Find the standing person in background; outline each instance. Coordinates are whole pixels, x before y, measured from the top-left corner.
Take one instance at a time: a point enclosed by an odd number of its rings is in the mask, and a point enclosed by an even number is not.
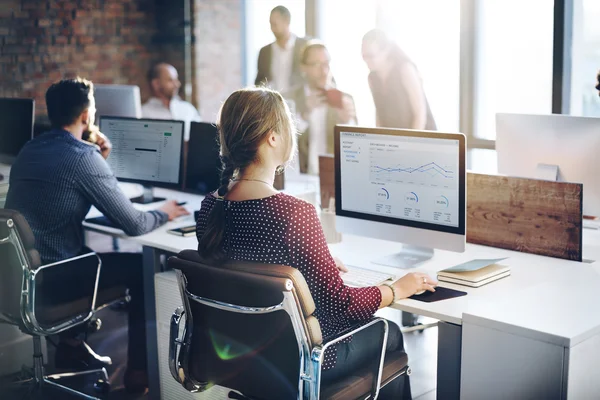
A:
[[[377,119],[377,126],[384,127],[423,130],[437,130],[436,125],[424,92],[423,85],[416,66],[398,45],[390,40],[382,30],[374,29],[364,35],[362,45],[362,56],[370,71],[368,78],[376,109]]]
[[[382,127],[423,130],[436,130],[437,128],[430,109],[417,68],[407,55],[396,43],[392,42],[382,30],[374,29],[364,35],[362,43],[362,57],[370,71],[368,79],[376,110],[377,126]],[[407,312],[402,312],[402,326],[409,327],[419,325],[418,316]]]
[[[301,58],[301,69],[305,83],[284,94],[284,98],[294,102],[299,133],[298,146],[299,169],[301,173],[319,174],[319,155],[334,153],[334,144],[333,131],[336,124],[357,124],[355,104],[352,96],[333,88],[330,66],[330,56],[326,46],[319,40],[309,40],[303,50]]]
[[[149,70],[147,79],[153,96],[142,107],[142,114],[143,118],[184,121],[184,139],[186,143],[189,139],[191,121],[200,122],[201,118],[196,108],[190,103],[181,99],[178,94],[181,84],[178,78],[178,72],[172,65],[165,63],[158,63]]]
[[[287,8],[283,6],[277,6],[270,12],[270,22],[271,30],[276,40],[272,43],[261,48],[258,59],[258,69],[255,81],[255,85],[266,85],[281,92],[284,92],[297,85],[302,83],[300,71],[300,64],[301,52],[306,43],[306,39],[299,38],[290,31],[291,14]]]
[[[599,97],[600,95],[600,69],[597,75],[597,82],[595,87],[598,91]]]

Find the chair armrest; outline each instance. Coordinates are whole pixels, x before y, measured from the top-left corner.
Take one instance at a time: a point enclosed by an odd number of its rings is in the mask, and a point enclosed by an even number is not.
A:
[[[174,312],[171,317],[170,327],[169,350],[169,367],[171,374],[175,380],[181,384],[184,378],[180,376],[178,363],[179,353],[179,348],[185,341],[179,337],[180,328],[180,324],[185,314],[184,307],[180,305]]]
[[[190,344],[190,337],[191,327],[188,327],[189,319],[185,314],[185,310],[184,306],[180,306],[174,312],[171,317],[169,345],[169,369],[173,378],[189,392],[194,393],[206,390],[210,386],[206,383],[201,383],[197,382],[188,375],[188,364]],[[182,337],[179,336],[181,324],[185,317],[185,321],[184,328]]]
[[[311,360],[313,364],[314,380],[314,385],[316,392],[312,394],[317,398],[320,392],[321,374],[322,363],[325,351],[331,346],[374,325],[379,323],[383,324],[381,340],[381,351],[379,361],[374,372],[375,377],[371,391],[371,398],[377,398],[379,391],[386,350],[388,333],[388,321],[379,317],[375,317],[365,324],[356,325],[345,330],[335,336],[330,336],[324,339],[324,343],[313,348],[311,355]]]
[[[33,333],[45,336],[56,334],[72,327],[80,324],[90,319],[93,315],[97,292],[98,283],[101,267],[101,259],[95,252],[90,253],[42,266],[33,271],[26,269],[24,270],[23,289],[23,295],[21,303],[21,311],[22,317],[25,327]],[[90,279],[93,277],[92,299],[90,307],[85,311],[73,316],[66,321],[55,326],[47,327],[41,325],[36,315],[36,298],[39,296],[36,281],[40,279],[42,275],[61,268],[66,269],[74,268],[76,269],[85,268],[89,269],[89,275]]]

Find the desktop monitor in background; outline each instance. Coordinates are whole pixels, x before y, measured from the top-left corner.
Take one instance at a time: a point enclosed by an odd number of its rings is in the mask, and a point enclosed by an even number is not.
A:
[[[217,189],[220,185],[220,177],[221,169],[220,152],[218,140],[218,131],[215,125],[209,123],[197,122],[191,122],[190,133],[190,138],[188,143],[186,172],[185,181],[185,187],[186,191],[202,194],[207,194]]]
[[[142,118],[140,89],[137,85],[132,85],[94,84],[94,94],[96,109],[96,121],[105,116],[111,116],[137,118]]]
[[[373,260],[374,263],[400,268],[413,267],[433,256],[433,248],[461,252],[465,250],[466,198],[465,135],[424,131],[344,126],[337,125],[335,129],[335,189],[336,227],[339,232],[404,243],[401,252]]]
[[[584,184],[583,215],[600,217],[600,180],[597,175],[600,170],[600,118],[555,115],[496,114],[496,149],[498,157],[498,172],[510,176],[576,183]]]
[[[35,107],[35,103],[33,99],[4,98],[0,98],[0,163],[12,164],[23,146],[32,138]]]
[[[131,200],[135,202],[145,204],[164,200],[164,198],[154,198],[151,187],[163,187],[178,190],[182,188],[183,174],[183,133],[184,125],[183,121],[142,119],[118,117],[101,117],[99,125],[101,132],[107,136],[112,143],[113,148],[107,161],[115,175],[120,181],[138,183],[144,185],[144,194],[139,198]]]

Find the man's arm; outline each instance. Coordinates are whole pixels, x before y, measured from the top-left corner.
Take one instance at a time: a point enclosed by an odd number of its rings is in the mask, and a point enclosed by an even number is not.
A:
[[[169,218],[168,214],[162,211],[156,210],[145,212],[136,210],[129,199],[121,190],[116,179],[109,166],[98,152],[94,151],[83,155],[78,166],[77,183],[87,199],[107,217],[125,232],[128,236],[137,236],[150,232],[167,222]]]

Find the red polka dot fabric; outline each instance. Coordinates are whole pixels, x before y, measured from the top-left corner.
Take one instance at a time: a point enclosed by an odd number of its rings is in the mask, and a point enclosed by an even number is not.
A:
[[[308,285],[316,306],[315,317],[319,320],[324,338],[335,335],[357,323],[370,319],[377,310],[381,301],[381,291],[376,287],[354,288],[344,285],[334,261],[329,251],[319,219],[315,209],[310,203],[283,193],[279,193],[267,198],[243,201],[224,201],[226,213],[224,224],[226,228],[223,249],[231,260],[250,261],[291,266],[300,270]],[[205,230],[209,214],[216,202],[216,198],[211,194],[203,200],[197,223],[197,238],[201,238]],[[323,370],[335,367],[336,349],[333,345],[325,355]]]

